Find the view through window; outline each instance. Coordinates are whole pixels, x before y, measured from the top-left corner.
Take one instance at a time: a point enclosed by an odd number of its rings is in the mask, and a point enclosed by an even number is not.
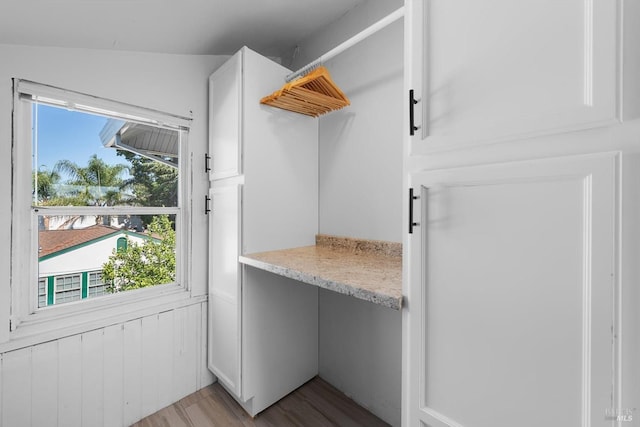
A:
[[[176,282],[176,241],[180,217],[179,194],[179,156],[182,131],[159,126],[33,102],[31,106],[32,166],[32,211],[37,229],[37,253],[38,277],[33,282],[38,308],[87,299],[145,287]]]

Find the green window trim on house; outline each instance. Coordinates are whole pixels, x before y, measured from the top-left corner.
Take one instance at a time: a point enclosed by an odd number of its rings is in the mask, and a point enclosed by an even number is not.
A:
[[[46,306],[60,304],[60,302],[56,301],[56,294],[63,292],[59,289],[56,293],[56,278],[60,279],[75,276],[80,276],[81,285],[80,288],[80,300],[82,300],[98,296],[105,294],[106,284],[101,282],[101,270],[94,270],[71,274],[56,275],[41,277],[40,280],[45,280],[46,286]],[[90,287],[94,288],[94,292],[90,294],[89,289]],[[90,286],[90,276],[92,276],[92,285]],[[101,288],[96,293],[95,289]]]
[[[54,304],[55,282],[55,276],[48,276],[47,279],[47,305],[52,305]]]
[[[88,291],[87,293],[88,285],[88,273],[86,272],[82,272],[81,289],[81,299],[86,299],[87,297]]]
[[[116,248],[117,252],[123,252],[127,250],[128,243],[127,242],[127,238],[125,237],[121,237],[117,239]]]

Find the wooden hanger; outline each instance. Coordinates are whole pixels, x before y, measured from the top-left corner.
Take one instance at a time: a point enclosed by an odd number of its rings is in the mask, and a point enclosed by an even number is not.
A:
[[[261,99],[260,103],[299,113],[315,117],[328,112],[337,110],[350,105],[350,101],[332,80],[327,69],[323,66],[320,66],[304,76],[286,84],[279,90]]]

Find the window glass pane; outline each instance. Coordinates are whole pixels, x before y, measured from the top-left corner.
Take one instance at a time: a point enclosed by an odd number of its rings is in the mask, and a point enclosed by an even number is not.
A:
[[[88,288],[87,297],[90,298],[96,297],[104,295],[108,292],[108,285],[102,282],[102,271],[98,271],[96,272],[92,272],[88,274]]]
[[[145,215],[141,216],[121,215],[108,216],[102,215],[38,215],[38,285],[39,307],[47,304],[47,277],[55,277],[55,293],[54,304],[104,295],[161,284],[176,282],[176,235],[175,231],[176,215]]]
[[[76,275],[58,276],[55,277],[54,287],[55,287],[54,303],[57,304],[80,300],[81,298],[81,274],[74,274]]]
[[[47,278],[39,278],[38,283],[38,307],[45,307],[47,304]]]
[[[33,199],[32,203],[37,206],[115,206],[174,207],[178,205],[178,158],[180,139],[180,131],[120,120],[46,105],[32,104],[33,134],[32,189]]]

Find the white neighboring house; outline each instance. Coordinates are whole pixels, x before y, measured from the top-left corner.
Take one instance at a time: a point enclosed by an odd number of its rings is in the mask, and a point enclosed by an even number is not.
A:
[[[102,267],[114,251],[126,249],[128,244],[141,244],[150,237],[146,235],[105,225],[95,225],[81,229],[39,230],[39,257],[38,306],[41,307],[95,297],[106,294],[108,285],[102,282]]]

